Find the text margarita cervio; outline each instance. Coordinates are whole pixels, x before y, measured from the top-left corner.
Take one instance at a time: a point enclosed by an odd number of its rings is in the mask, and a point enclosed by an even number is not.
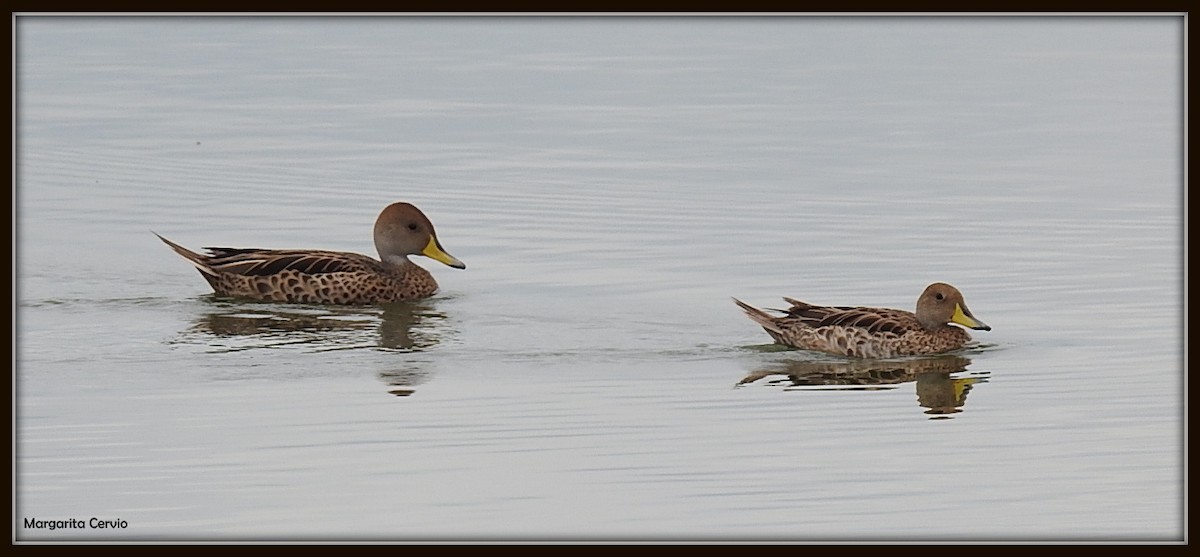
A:
[[[41,520],[34,518],[24,518],[24,527],[27,529],[46,529],[50,530],[63,529],[82,529],[86,528],[99,529],[123,529],[128,527],[127,521],[121,519],[107,520],[95,517],[86,520],[73,518],[62,520]]]

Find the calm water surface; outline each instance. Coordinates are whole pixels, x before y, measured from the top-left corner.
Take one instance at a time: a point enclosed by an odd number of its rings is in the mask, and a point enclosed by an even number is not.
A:
[[[691,19],[18,18],[18,98],[14,540],[441,539],[1098,540],[1179,541],[1185,537],[1181,76],[1182,28],[1178,18],[837,18]],[[150,234],[153,230],[187,246],[318,248],[374,253],[370,231],[379,209],[396,200],[412,201],[431,217],[447,250],[469,265],[463,272],[423,259],[443,286],[434,299],[385,307],[345,308],[267,304],[215,298],[197,273]],[[924,286],[936,280],[958,285],[976,315],[994,327],[964,351],[938,358],[867,365],[778,348],[729,299],[775,308],[783,295],[833,305],[912,307]],[[27,522],[94,518],[123,527],[50,530]]]

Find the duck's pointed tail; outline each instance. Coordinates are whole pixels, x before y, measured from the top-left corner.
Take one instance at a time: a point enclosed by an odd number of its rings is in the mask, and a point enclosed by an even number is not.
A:
[[[776,323],[775,318],[763,310],[749,305],[735,298],[731,299],[743,310],[750,319],[764,328],[764,329],[778,333],[782,332]]]
[[[157,237],[174,251],[192,264],[202,273],[209,276],[216,276],[217,274],[206,262],[207,258],[182,246],[175,243],[152,231]]]

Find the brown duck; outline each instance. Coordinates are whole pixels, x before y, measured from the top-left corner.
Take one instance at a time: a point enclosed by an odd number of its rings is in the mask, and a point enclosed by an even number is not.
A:
[[[774,316],[738,300],[733,300],[779,344],[837,355],[864,358],[885,358],[936,354],[960,348],[970,341],[970,335],[956,324],[973,329],[989,331],[990,327],[974,317],[968,309],[960,292],[949,284],[935,283],[928,286],[918,299],[915,313],[896,309],[864,307],[835,307],[814,305],[789,298],[783,299],[792,305],[779,316]]]
[[[437,291],[438,285],[430,272],[409,260],[408,255],[423,255],[457,269],[465,269],[465,264],[445,251],[439,243],[432,223],[419,209],[408,203],[399,202],[386,206],[374,224],[374,242],[381,260],[354,253],[316,250],[284,250],[207,247],[207,254],[196,253],[155,234],[164,242],[196,267],[218,295],[269,301],[316,304],[370,305],[428,297]]]

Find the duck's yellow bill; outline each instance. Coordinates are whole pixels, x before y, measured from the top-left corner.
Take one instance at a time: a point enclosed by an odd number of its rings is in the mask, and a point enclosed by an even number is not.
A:
[[[956,304],[954,313],[950,321],[972,329],[990,331],[991,327],[973,317],[961,304]]]
[[[430,258],[452,267],[460,269],[466,269],[465,264],[461,261],[445,252],[435,238],[431,236],[427,246],[422,250],[422,254]]]

